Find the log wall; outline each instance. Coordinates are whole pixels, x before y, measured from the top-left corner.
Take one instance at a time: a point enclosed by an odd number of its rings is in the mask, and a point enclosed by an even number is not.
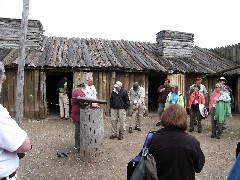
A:
[[[31,118],[45,118],[47,111],[46,101],[45,97],[46,91],[44,91],[45,81],[43,77],[45,73],[40,73],[39,70],[25,70],[24,79],[24,117]],[[16,102],[17,70],[6,70],[6,74],[7,78],[5,82],[3,83],[2,96],[2,102],[3,106],[7,108],[9,112],[12,117],[15,117],[16,111],[16,110],[15,106]]]

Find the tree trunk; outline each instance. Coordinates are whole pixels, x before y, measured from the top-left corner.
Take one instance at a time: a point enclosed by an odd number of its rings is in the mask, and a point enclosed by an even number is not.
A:
[[[24,75],[25,57],[25,46],[28,23],[29,7],[29,0],[23,0],[23,10],[22,14],[21,27],[19,41],[19,60],[18,64],[17,83],[16,102],[16,122],[20,125],[21,125],[23,117],[23,97],[24,79]]]

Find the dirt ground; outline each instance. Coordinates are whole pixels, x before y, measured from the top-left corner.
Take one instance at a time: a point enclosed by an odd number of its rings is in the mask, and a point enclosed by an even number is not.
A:
[[[96,163],[87,163],[80,160],[80,154],[75,152],[74,147],[74,124],[69,120],[63,120],[53,116],[43,120],[24,120],[23,127],[26,130],[30,137],[33,148],[21,161],[20,168],[17,175],[23,180],[29,179],[41,180],[45,179],[52,180],[70,180],[78,179],[83,180],[125,180],[127,172],[127,163],[136,155],[140,152],[147,133],[150,130],[156,130],[160,127],[155,127],[157,116],[157,114],[151,114],[145,118],[143,127],[141,132],[135,131],[131,134],[126,132],[122,141],[116,139],[112,140],[109,139],[110,133],[110,120],[107,116],[104,121],[105,123],[105,136],[104,144],[105,158],[102,162]],[[227,176],[235,160],[235,149],[240,136],[240,115],[235,115],[227,121],[227,128],[224,132],[220,140],[210,138],[210,119],[208,118],[203,121],[203,133],[200,134],[196,132],[190,133],[194,136],[201,142],[201,147],[205,155],[206,162],[202,172],[196,175],[196,180],[225,179]],[[56,152],[70,152],[69,157],[63,158],[56,157]]]

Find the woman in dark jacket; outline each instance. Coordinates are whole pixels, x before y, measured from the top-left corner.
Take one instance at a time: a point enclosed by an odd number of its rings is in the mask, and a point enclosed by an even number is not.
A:
[[[195,172],[200,173],[203,167],[205,162],[205,158],[203,153],[200,147],[199,141],[194,137],[190,135],[185,132],[187,128],[187,112],[183,107],[175,105],[170,105],[164,112],[162,116],[162,124],[164,128],[161,129],[154,134],[151,143],[149,147],[149,151],[154,157],[156,162],[158,179],[164,180],[168,180],[172,179],[177,180],[195,180]]]

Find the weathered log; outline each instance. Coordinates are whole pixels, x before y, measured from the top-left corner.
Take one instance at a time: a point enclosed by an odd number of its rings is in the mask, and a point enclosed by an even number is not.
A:
[[[96,99],[83,97],[78,96],[76,99],[80,102],[92,103],[107,104],[108,101]]]
[[[104,149],[103,145],[104,137],[104,132],[103,113],[103,109],[97,108],[93,109],[91,108],[87,108],[85,109],[81,109],[80,112],[80,141],[80,159],[86,162],[98,162],[104,159]]]

